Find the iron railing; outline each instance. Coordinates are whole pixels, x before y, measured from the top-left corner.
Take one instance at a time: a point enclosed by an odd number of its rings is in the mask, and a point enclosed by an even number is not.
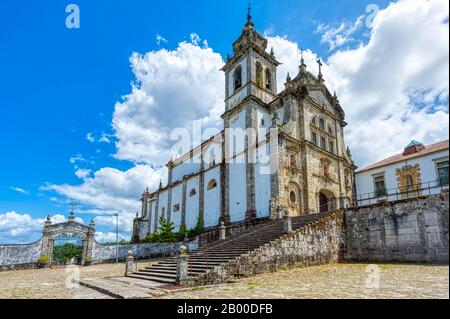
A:
[[[442,183],[439,181],[431,181],[418,184],[409,185],[404,187],[399,187],[375,191],[373,192],[356,195],[353,199],[353,205],[359,207],[364,206],[368,206],[382,202],[389,202],[407,199],[412,199],[421,197],[428,196],[436,195],[441,193],[449,187],[447,183]]]

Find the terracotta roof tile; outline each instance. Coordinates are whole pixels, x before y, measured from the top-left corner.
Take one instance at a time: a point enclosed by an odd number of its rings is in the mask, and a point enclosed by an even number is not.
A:
[[[440,151],[447,149],[449,149],[449,140],[445,140],[431,145],[426,146],[423,150],[417,153],[412,154],[405,156],[401,153],[390,157],[378,162],[371,165],[358,171],[358,173],[371,170],[377,168],[400,162],[418,157],[420,157]]]

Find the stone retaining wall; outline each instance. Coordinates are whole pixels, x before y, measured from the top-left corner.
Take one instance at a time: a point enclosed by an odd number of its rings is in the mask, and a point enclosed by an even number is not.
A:
[[[21,245],[0,245],[0,271],[31,268],[35,267],[40,256],[41,252],[41,239],[31,244]]]
[[[128,254],[128,251],[133,251],[133,256],[137,259],[146,259],[169,256],[176,254],[182,243],[149,243],[147,244],[140,244],[118,245],[118,254],[119,260],[125,260]],[[95,242],[94,242],[92,254],[92,261],[94,264],[111,262],[116,260],[116,245],[105,245]]]
[[[348,240],[347,258],[351,260],[418,262],[449,262],[448,254],[449,244],[448,228],[449,216],[449,199],[448,194],[444,196],[434,196],[425,198],[386,203],[346,211],[346,219]]]
[[[196,285],[217,284],[226,282],[236,277],[252,275],[265,272],[270,272],[287,267],[296,266],[309,266],[342,261],[345,253],[345,234],[344,211],[340,211],[324,218],[319,221],[306,226],[268,244],[223,266],[218,266],[204,275],[197,278],[195,282],[191,282],[191,285]]]

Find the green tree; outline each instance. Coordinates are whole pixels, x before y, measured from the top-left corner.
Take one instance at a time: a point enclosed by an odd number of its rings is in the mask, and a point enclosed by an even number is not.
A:
[[[175,233],[173,232],[174,228],[175,228],[174,223],[170,222],[163,217],[161,215],[159,222],[160,225],[158,233],[158,241],[161,242],[175,242],[177,238],[176,237]]]

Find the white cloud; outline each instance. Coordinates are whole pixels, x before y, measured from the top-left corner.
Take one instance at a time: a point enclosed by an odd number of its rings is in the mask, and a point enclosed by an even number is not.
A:
[[[338,26],[328,25],[323,23],[319,24],[315,32],[322,35],[321,42],[329,45],[330,52],[339,47],[356,41],[352,36],[359,30],[364,26],[364,22],[365,16],[363,15],[357,18],[355,22],[352,23],[348,22],[341,22]]]
[[[75,175],[79,178],[84,180],[85,179],[89,177],[92,171],[88,169],[78,169],[75,171]]]
[[[224,63],[220,55],[209,48],[198,46],[199,37],[192,36],[194,44],[185,42],[180,43],[174,51],[161,50],[147,53],[143,55],[134,53],[130,59],[131,64],[136,81],[129,94],[124,97],[122,102],[116,103],[113,119],[117,147],[116,158],[137,163],[146,163],[158,167],[166,164],[170,156],[170,132],[175,128],[190,128],[194,120],[201,120],[203,125],[209,127],[221,127],[220,116],[224,110],[224,76],[219,70]]]
[[[158,34],[156,36],[156,42],[159,47],[162,44],[167,44],[168,42],[168,40],[162,36]]]
[[[73,200],[94,208],[84,212],[100,215],[120,211],[119,225],[122,231],[131,231],[132,223],[135,213],[139,211],[140,207],[139,195],[147,188],[155,190],[158,186],[161,178],[166,175],[166,169],[156,170],[147,165],[138,165],[126,171],[122,171],[111,168],[103,168],[94,173],[92,177],[86,177],[81,185],[47,185],[43,188],[48,191],[54,191]],[[115,225],[116,221],[114,216],[100,216],[95,218],[96,223],[101,226],[108,226]]]
[[[95,237],[96,241],[100,243],[115,243],[116,241],[116,233],[112,232],[96,232]],[[121,233],[119,233],[118,236],[119,242],[123,240],[127,241],[130,237],[130,235],[125,235]]]
[[[22,188],[18,187],[10,187],[10,189],[14,191],[25,195],[29,195],[29,191],[26,190]]]
[[[73,164],[77,164],[79,162],[87,162],[87,160],[82,156],[84,155],[78,154],[70,158],[70,163]]]
[[[90,142],[92,143],[95,142],[95,138],[94,138],[92,133],[88,133],[86,136],[86,139]]]

